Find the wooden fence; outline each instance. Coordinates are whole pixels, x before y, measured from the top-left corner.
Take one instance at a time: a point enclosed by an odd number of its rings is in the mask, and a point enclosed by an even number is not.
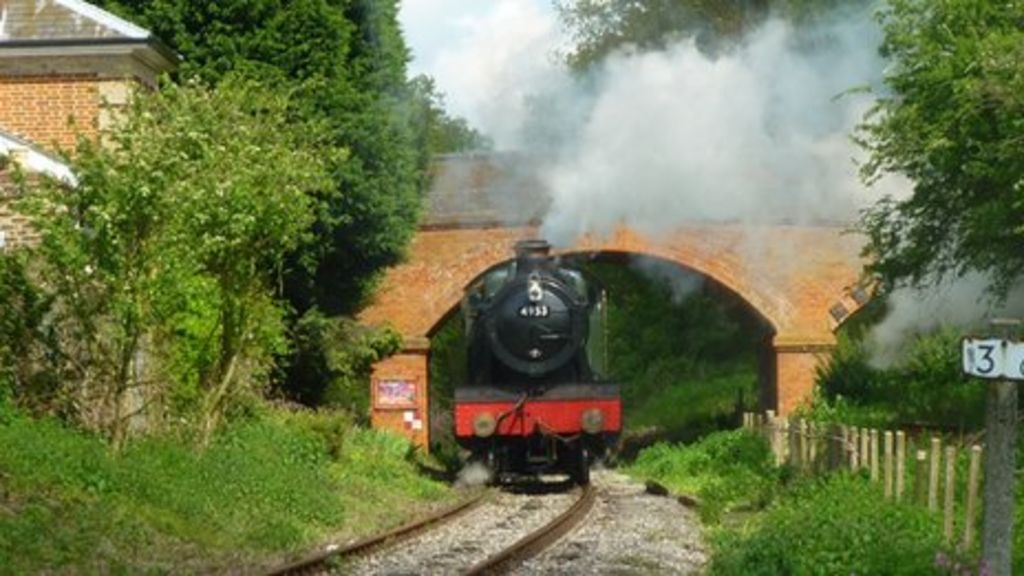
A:
[[[924,506],[933,511],[940,509],[940,488],[945,542],[952,545],[957,517],[957,491],[956,464],[958,453],[968,447],[954,444],[944,445],[939,437],[910,436],[903,431],[890,431],[815,422],[794,418],[776,417],[772,410],[762,414],[749,412],[743,414],[743,427],[763,433],[779,465],[786,464],[803,473],[812,474],[835,470],[867,471],[872,482],[882,482],[885,497],[894,501]],[[963,532],[961,542],[966,549],[972,546],[976,536],[982,451],[982,447],[976,444],[969,447],[969,462],[964,499],[961,509]]]

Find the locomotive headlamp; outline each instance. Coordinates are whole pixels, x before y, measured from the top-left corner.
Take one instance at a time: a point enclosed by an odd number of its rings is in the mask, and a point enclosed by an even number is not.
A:
[[[599,409],[593,408],[584,411],[581,416],[581,426],[584,432],[591,434],[596,434],[602,432],[604,427],[604,413]]]
[[[479,437],[489,437],[495,432],[496,426],[496,419],[491,413],[483,412],[476,416],[473,421],[473,430],[475,435]]]
[[[530,302],[536,303],[541,301],[543,298],[543,290],[541,286],[540,279],[535,275],[531,275],[528,282],[527,294]]]

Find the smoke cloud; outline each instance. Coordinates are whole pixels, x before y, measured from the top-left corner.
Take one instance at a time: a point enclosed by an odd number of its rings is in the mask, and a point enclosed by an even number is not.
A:
[[[461,487],[476,487],[488,484],[492,479],[492,472],[487,466],[479,462],[470,462],[459,471],[455,485]]]
[[[678,265],[653,258],[638,256],[629,259],[629,266],[646,277],[667,287],[670,292],[671,301],[678,306],[700,291],[704,285],[704,277],[698,274],[682,268]]]
[[[878,367],[885,368],[897,363],[905,356],[906,345],[914,336],[930,332],[942,327],[957,327],[965,333],[986,334],[989,330],[987,321],[994,318],[1024,318],[1024,287],[1020,286],[1011,291],[1005,301],[995,301],[987,290],[993,283],[987,276],[977,273],[972,273],[960,278],[943,280],[926,289],[901,288],[894,291],[888,296],[890,312],[869,334],[869,349],[873,363]]]
[[[736,50],[716,57],[702,53],[692,39],[653,53],[622,52],[609,58],[591,83],[593,94],[580,100],[591,104],[586,120],[544,175],[554,200],[544,226],[544,234],[555,243],[569,243],[580,234],[609,232],[620,224],[657,236],[688,222],[852,222],[859,210],[886,193],[904,194],[900,182],[890,180],[870,190],[858,178],[856,158],[861,154],[849,136],[873,101],[871,94],[850,92],[852,88],[878,85],[884,65],[876,51],[880,37],[876,25],[864,14],[862,19],[833,24],[798,34],[786,22],[769,21]]]

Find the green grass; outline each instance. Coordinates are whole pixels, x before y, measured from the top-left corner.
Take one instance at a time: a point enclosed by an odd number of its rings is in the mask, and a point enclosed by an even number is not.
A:
[[[113,455],[99,438],[67,427],[55,420],[14,416],[0,422],[0,554],[0,574],[17,574],[47,571],[82,573],[178,573],[220,570],[240,560],[252,565],[290,551],[303,550],[333,534],[337,538],[356,537],[400,522],[430,503],[451,497],[446,487],[422,478],[407,457],[408,445],[399,438],[351,427],[343,418],[308,414],[293,415],[271,412],[261,418],[233,423],[203,453],[174,438],[152,438],[130,444],[121,454]]]
[[[819,480],[800,483],[765,512],[740,529],[718,529],[713,532],[712,542],[714,551],[710,574],[717,576],[835,574],[935,574],[935,556],[942,548],[940,515],[915,506],[894,504],[884,499],[880,486],[861,476],[838,474]]]
[[[756,373],[746,365],[740,364],[724,367],[701,378],[679,378],[670,361],[662,372],[655,365],[647,376],[655,385],[643,386],[645,394],[636,394],[629,390],[624,391],[624,423],[628,430],[656,429],[669,438],[686,437],[696,437],[722,426],[722,420],[731,418],[735,411],[738,399],[742,397],[745,403],[756,402]]]
[[[865,476],[839,473],[817,478],[807,478],[776,467],[764,438],[745,430],[715,432],[690,445],[659,444],[642,451],[626,472],[641,479],[658,481],[675,493],[696,496],[712,549],[711,575],[893,574],[933,574],[938,553],[954,556],[941,545],[941,515],[920,506],[893,503],[884,499],[880,484],[871,483]]]
[[[660,443],[642,451],[634,463],[626,468],[627,473],[645,480],[655,480],[676,493],[694,496],[699,499],[701,517],[708,522],[717,521],[724,512],[741,507],[760,507],[769,502],[779,487],[780,471],[774,466],[771,453],[763,438],[745,430],[712,433],[695,444],[689,445]]]

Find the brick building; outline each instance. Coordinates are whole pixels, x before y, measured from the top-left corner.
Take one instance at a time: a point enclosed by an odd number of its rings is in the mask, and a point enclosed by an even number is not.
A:
[[[32,236],[23,219],[11,209],[10,173],[15,163],[27,172],[58,178],[72,184],[74,179],[62,157],[73,152],[77,137],[95,138],[112,125],[118,109],[126,104],[133,90],[139,87],[155,87],[160,74],[173,70],[178,57],[148,31],[81,0],[0,0],[0,158],[0,223],[0,248],[10,248],[31,240]]]

